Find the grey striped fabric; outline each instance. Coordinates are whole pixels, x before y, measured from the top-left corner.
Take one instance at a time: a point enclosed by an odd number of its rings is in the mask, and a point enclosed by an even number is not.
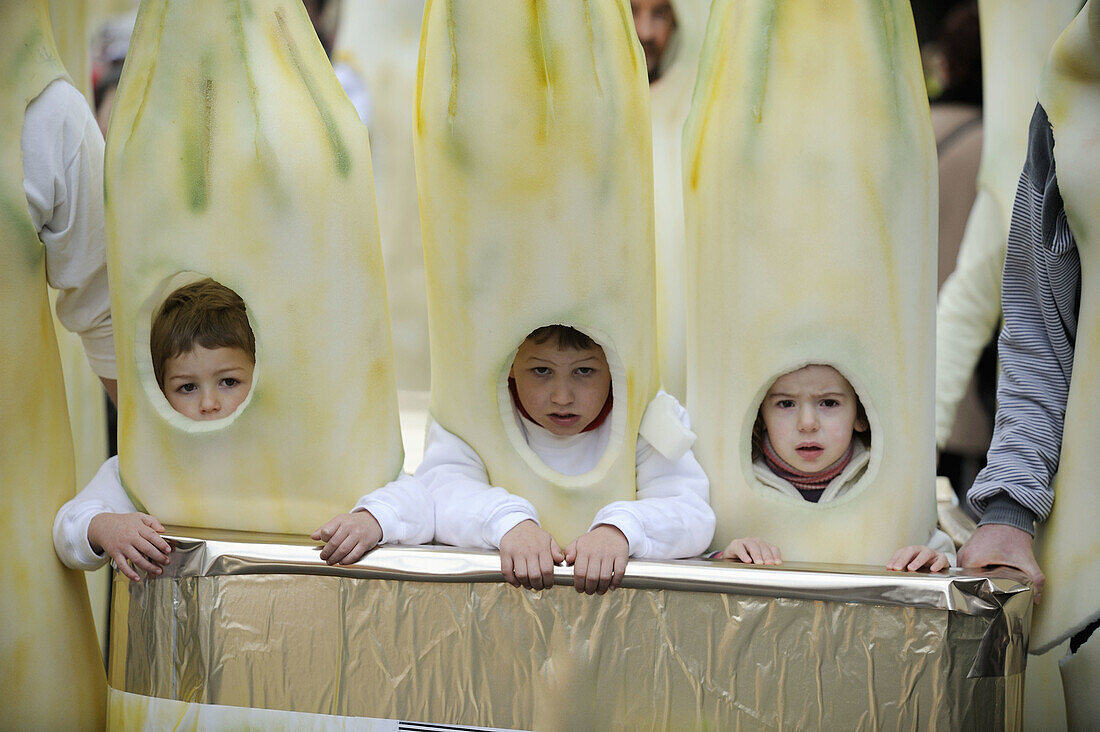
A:
[[[1002,371],[997,389],[998,407],[987,467],[979,474],[966,499],[983,518],[982,523],[1006,523],[1034,533],[1033,520],[1048,517],[1054,499],[1051,483],[1058,468],[1065,412],[1071,375],[1080,298],[1081,272],[1077,245],[1069,228],[1057,184],[1053,154],[1054,137],[1044,109],[1037,107],[1031,125],[1027,158],[1013,207],[1003,278],[1002,297],[1004,324],[998,345]],[[1033,513],[1030,521],[1020,519]]]

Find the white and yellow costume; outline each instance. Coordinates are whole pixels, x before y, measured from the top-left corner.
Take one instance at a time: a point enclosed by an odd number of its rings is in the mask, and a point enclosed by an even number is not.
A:
[[[899,546],[925,543],[936,524],[932,403],[936,224],[936,168],[933,136],[910,6],[905,1],[830,3],[811,1],[717,0],[713,3],[691,115],[685,128],[684,177],[688,239],[689,347],[688,408],[700,437],[695,450],[714,487],[711,498],[718,520],[714,548],[723,548],[735,537],[761,534],[782,548],[784,559],[882,565]],[[841,498],[821,506],[783,495],[757,481],[751,464],[751,431],[764,395],[777,377],[811,363],[832,365],[849,380],[867,411],[872,435],[870,463],[861,481]]]

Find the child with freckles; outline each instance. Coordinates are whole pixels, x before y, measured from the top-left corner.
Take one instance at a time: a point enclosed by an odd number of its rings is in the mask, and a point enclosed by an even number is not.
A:
[[[761,405],[753,433],[753,468],[755,476],[761,483],[786,495],[816,503],[825,503],[845,495],[864,475],[870,460],[869,425],[865,411],[848,380],[830,365],[812,364],[781,376],[769,389]],[[955,563],[954,545],[943,531],[934,529],[927,545],[906,546],[897,550],[885,565],[890,570],[916,571],[925,568],[933,572],[945,569]],[[734,539],[725,549],[714,556],[748,563],[774,565],[782,563],[780,548],[759,537]]]
[[[602,594],[619,586],[629,557],[666,559],[696,556],[706,548],[713,535],[715,519],[709,504],[709,481],[690,450],[672,458],[664,456],[639,435],[635,453],[637,499],[610,503],[595,514],[587,531],[563,548],[540,526],[535,505],[501,487],[491,486],[484,463],[467,443],[434,422],[429,429],[422,463],[415,474],[433,496],[436,509],[436,540],[451,545],[500,550],[501,572],[508,583],[536,590],[552,586],[554,565],[564,561],[574,567],[574,589],[589,594]],[[527,444],[548,467],[566,475],[580,475],[594,468],[608,444],[610,433],[609,415],[613,405],[610,370],[603,349],[583,333],[569,326],[551,325],[534,330],[519,347],[508,378],[516,422]],[[690,427],[686,411],[676,403],[677,415],[686,429]]]

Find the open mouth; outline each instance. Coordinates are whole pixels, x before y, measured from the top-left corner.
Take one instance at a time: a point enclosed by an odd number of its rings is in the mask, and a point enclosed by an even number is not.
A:
[[[814,459],[820,456],[824,451],[823,446],[814,444],[806,444],[797,446],[796,452],[805,459]]]
[[[580,416],[576,414],[567,414],[553,413],[548,415],[550,420],[557,425],[566,427],[571,426],[579,420]]]

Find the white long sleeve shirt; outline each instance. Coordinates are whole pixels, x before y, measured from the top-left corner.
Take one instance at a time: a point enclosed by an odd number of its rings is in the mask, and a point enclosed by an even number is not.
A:
[[[713,536],[715,517],[709,503],[709,481],[689,448],[667,457],[640,435],[636,445],[637,500],[616,501],[602,508],[593,518],[589,528],[605,523],[617,527],[628,539],[629,555],[636,558],[666,559],[696,556],[706,549]],[[430,425],[423,459],[415,474],[435,500],[436,541],[457,546],[497,549],[503,536],[520,522],[529,519],[538,522],[538,512],[530,502],[499,487],[492,486],[480,457],[467,443],[435,422]],[[526,418],[517,417],[529,447],[552,469],[571,476],[589,471],[595,465],[607,444],[610,426],[607,422],[590,432],[558,437]],[[687,413],[672,397],[662,392],[658,398],[674,404],[674,414],[686,430],[691,430]]]
[[[130,513],[138,511],[121,484],[117,456],[115,456],[106,461],[86,487],[75,497],[62,506],[55,518],[53,533],[55,551],[65,565],[74,569],[93,570],[103,565],[110,558],[93,550],[88,539],[88,527],[93,517],[101,513]],[[383,537],[380,543],[399,544],[418,544],[430,541],[434,530],[431,498],[419,481],[406,474],[401,474],[396,480],[373,491],[360,499],[352,511],[369,510],[382,527]]]
[[[103,188],[103,138],[84,97],[67,81],[60,79],[54,81],[27,106],[21,138],[25,192],[31,219],[45,248],[47,282],[59,292],[56,306],[58,318],[65,328],[81,336],[87,357],[94,372],[104,378],[117,379],[106,264]]]

